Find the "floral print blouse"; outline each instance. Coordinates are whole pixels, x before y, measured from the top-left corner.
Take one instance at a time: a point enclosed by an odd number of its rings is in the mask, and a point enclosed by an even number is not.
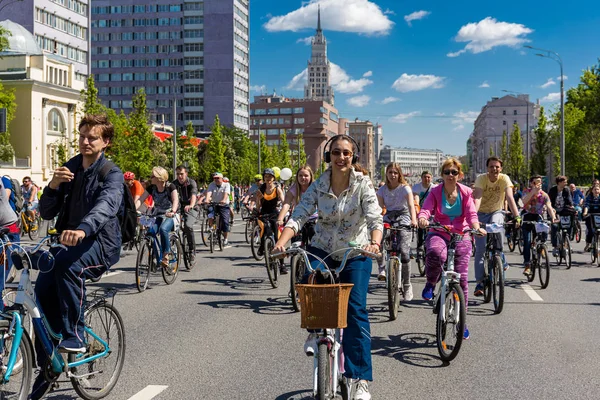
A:
[[[369,244],[371,238],[370,233],[375,230],[383,231],[382,211],[378,203],[374,187],[369,177],[352,169],[350,173],[349,187],[336,197],[330,187],[331,175],[331,167],[314,182],[310,186],[302,196],[300,202],[295,208],[286,226],[298,233],[313,213],[318,212],[318,219],[315,228],[315,234],[311,241],[311,245],[327,252],[331,252],[347,246],[351,242],[355,242],[361,245]],[[341,252],[331,257],[339,261],[344,256]]]

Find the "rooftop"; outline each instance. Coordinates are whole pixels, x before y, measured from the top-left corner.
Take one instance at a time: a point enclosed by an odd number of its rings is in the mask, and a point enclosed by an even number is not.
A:
[[[7,20],[0,21],[0,26],[11,32],[8,38],[9,47],[2,52],[0,52],[0,55],[42,55],[43,53],[32,33],[19,24],[7,19]]]

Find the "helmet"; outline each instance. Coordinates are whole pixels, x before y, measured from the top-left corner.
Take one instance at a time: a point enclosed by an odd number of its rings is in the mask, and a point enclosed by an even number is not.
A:
[[[256,174],[254,177],[254,179],[258,181],[258,180],[262,180],[263,176],[260,174]]]
[[[275,173],[273,169],[271,168],[267,168],[263,170],[263,176],[267,174],[272,175],[274,177],[275,177]]]
[[[124,173],[124,180],[131,180],[135,179],[135,174],[132,172],[128,171]]]

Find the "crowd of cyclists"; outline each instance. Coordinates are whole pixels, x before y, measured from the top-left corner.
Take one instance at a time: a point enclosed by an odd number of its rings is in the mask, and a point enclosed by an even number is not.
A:
[[[138,180],[133,172],[123,172],[103,155],[115,131],[104,116],[87,115],[80,122],[79,148],[81,153],[56,170],[51,181],[38,200],[37,191],[30,178],[24,178],[22,191],[28,205],[27,212],[38,210],[44,219],[58,218],[55,224],[62,242],[71,251],[55,253],[57,267],[52,274],[39,275],[35,294],[45,310],[51,327],[64,336],[58,347],[65,352],[81,352],[84,348],[82,307],[86,279],[96,279],[118,261],[122,248],[118,217],[124,196],[123,183],[129,191],[138,212],[155,216],[153,229],[158,235],[163,257],[160,265],[167,266],[172,255],[168,234],[174,229],[176,215],[183,220],[183,233],[196,249],[195,227],[205,214],[209,225],[219,216],[225,247],[229,245],[229,236],[235,213],[259,217],[276,237],[273,252],[284,252],[289,243],[301,237],[310,253],[322,257],[351,243],[359,244],[365,252],[351,258],[338,278],[341,283],[354,283],[348,305],[348,324],[344,331],[345,376],[357,381],[355,399],[370,400],[368,384],[373,378],[369,316],[367,310],[367,294],[373,261],[365,254],[380,254],[387,234],[384,223],[402,227],[394,249],[400,256],[402,272],[401,290],[405,303],[414,298],[411,280],[411,243],[416,235],[416,256],[426,256],[426,284],[420,296],[431,302],[448,252],[449,233],[429,228],[432,223],[447,226],[452,233],[464,235],[455,248],[454,268],[460,275],[460,284],[468,304],[468,272],[474,244],[475,297],[483,296],[486,231],[479,224],[513,224],[517,227],[524,221],[541,221],[548,214],[551,224],[551,239],[554,254],[558,253],[557,226],[558,216],[571,216],[574,227],[578,218],[586,219],[586,252],[597,228],[591,215],[600,213],[600,182],[595,180],[585,195],[563,176],[556,177],[556,184],[547,193],[542,190],[542,176],[531,176],[527,189],[520,191],[502,170],[502,160],[491,156],[487,161],[487,173],[479,176],[471,187],[460,183],[464,176],[461,163],[455,158],[446,159],[440,167],[441,182],[434,185],[431,171],[422,172],[421,182],[411,187],[406,180],[400,164],[393,162],[386,166],[384,180],[377,189],[360,164],[359,146],[349,135],[335,135],[325,145],[324,160],[330,166],[316,179],[310,166],[301,166],[288,186],[271,167],[256,175],[250,188],[233,184],[218,170],[212,175],[213,181],[205,188],[199,188],[184,166],[178,166],[173,181],[164,167],[153,167],[150,179]],[[4,178],[0,190],[0,223],[18,240],[17,218],[11,202],[12,192]],[[521,228],[523,236],[523,274],[530,275],[532,225],[524,224]],[[35,381],[31,399],[41,399],[51,389],[42,372]],[[307,355],[315,354],[315,332],[310,332],[303,348]],[[385,259],[377,260],[379,281],[386,281]],[[335,269],[342,261],[335,255],[327,259],[328,268]],[[288,274],[286,263],[280,261],[279,273]],[[470,332],[465,323],[462,337],[469,340]],[[43,351],[37,365],[44,369]],[[477,233],[473,243],[467,229]],[[504,271],[510,267],[504,258]],[[311,256],[311,264],[319,262]]]

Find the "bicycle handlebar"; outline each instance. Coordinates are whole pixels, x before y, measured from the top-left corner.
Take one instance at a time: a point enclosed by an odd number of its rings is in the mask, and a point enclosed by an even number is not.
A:
[[[465,229],[462,233],[460,233],[452,232],[452,228],[451,227],[447,225],[443,225],[436,223],[435,224],[431,224],[425,227],[424,229],[435,229],[433,230],[443,231],[451,235],[461,236],[465,236],[467,234],[472,234],[476,236],[486,236],[477,230],[470,228]]]

